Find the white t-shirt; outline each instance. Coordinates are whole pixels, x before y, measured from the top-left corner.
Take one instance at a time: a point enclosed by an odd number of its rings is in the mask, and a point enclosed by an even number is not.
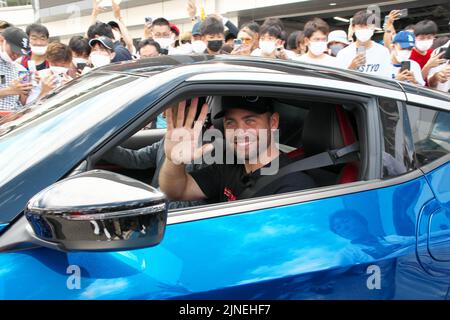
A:
[[[372,46],[366,50],[366,63],[358,68],[357,70],[361,72],[382,77],[392,78],[392,66],[390,54],[389,50],[385,47],[373,41],[372,42]],[[357,48],[356,43],[353,43],[348,46],[340,51],[337,56],[338,66],[342,68],[347,69],[357,54]]]
[[[422,74],[420,66],[416,61],[410,60],[406,60],[409,61],[410,61],[410,67],[411,65],[410,71],[413,73],[416,80],[419,85],[425,86],[425,82],[422,76]],[[397,65],[393,64],[392,67],[392,79],[395,79],[397,75],[401,68],[401,65]]]
[[[331,56],[327,54],[323,54],[321,58],[319,59],[314,59],[309,56],[309,54],[305,54],[303,55],[294,57],[294,59],[293,60],[301,62],[319,65],[334,67],[338,67],[338,62],[336,58]]]
[[[294,52],[290,50],[285,49],[286,54],[288,58],[289,59],[291,60],[295,58],[296,56],[295,52]],[[262,50],[260,48],[256,48],[251,54],[251,56],[261,57],[262,55]]]

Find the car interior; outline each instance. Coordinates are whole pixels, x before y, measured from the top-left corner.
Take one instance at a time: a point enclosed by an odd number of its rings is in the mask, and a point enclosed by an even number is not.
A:
[[[280,136],[279,147],[280,151],[286,153],[292,161],[299,161],[315,155],[333,150],[337,150],[357,144],[360,140],[360,136],[363,131],[361,111],[361,107],[357,103],[337,104],[329,101],[325,102],[310,99],[270,97],[273,102],[273,109],[280,114]],[[304,171],[314,179],[318,187],[323,187],[355,182],[363,179],[361,171],[363,157],[357,156],[362,148],[354,152],[356,156],[345,162],[322,166]],[[166,130],[162,128],[153,128],[156,126],[147,122],[146,127],[137,132],[120,144],[122,147],[134,150],[140,149],[159,141],[164,137]],[[100,159],[95,165],[95,169],[108,170],[132,177],[150,185],[155,170],[131,170]],[[206,126],[210,126],[223,131],[223,123],[221,119],[214,121],[214,116],[221,107],[221,96],[204,96],[199,98],[199,107],[206,101],[210,109]],[[151,120],[155,120],[155,115]]]

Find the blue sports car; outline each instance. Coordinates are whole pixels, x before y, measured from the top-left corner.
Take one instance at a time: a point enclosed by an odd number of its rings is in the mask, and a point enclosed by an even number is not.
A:
[[[69,83],[41,102],[4,120],[0,127],[0,299],[450,299],[450,95],[350,71],[289,62],[253,58],[198,56],[170,56],[105,66]],[[218,96],[261,96],[271,98],[280,118],[280,150],[296,162],[310,164],[302,168],[316,183],[315,188],[221,203],[208,202],[176,206],[157,188],[158,162],[156,157],[145,167],[122,165],[108,161],[106,155],[119,146],[128,151],[158,146],[166,131],[157,125],[166,109],[180,101],[196,97],[209,103],[211,114],[218,108]],[[222,125],[209,117],[215,128]]]

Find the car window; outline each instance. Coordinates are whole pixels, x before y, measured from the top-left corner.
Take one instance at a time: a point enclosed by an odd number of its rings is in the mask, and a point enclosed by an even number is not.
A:
[[[401,103],[390,99],[379,99],[381,127],[383,138],[382,156],[383,169],[382,176],[385,178],[394,177],[406,173],[415,169],[414,162],[414,149],[408,115]]]
[[[441,111],[418,107],[407,105],[407,111],[410,121],[413,141],[417,159],[417,166],[420,167],[438,159],[450,153],[450,112]]]

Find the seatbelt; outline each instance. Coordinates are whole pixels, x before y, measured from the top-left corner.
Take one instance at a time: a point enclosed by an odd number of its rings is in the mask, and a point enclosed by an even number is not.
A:
[[[329,166],[342,164],[359,160],[357,153],[360,149],[359,142],[355,143],[345,147],[324,152],[296,161],[279,169],[277,174],[264,176],[260,177],[253,186],[246,189],[239,195],[238,199],[247,199],[252,197],[260,191],[275,181],[290,174]]]

